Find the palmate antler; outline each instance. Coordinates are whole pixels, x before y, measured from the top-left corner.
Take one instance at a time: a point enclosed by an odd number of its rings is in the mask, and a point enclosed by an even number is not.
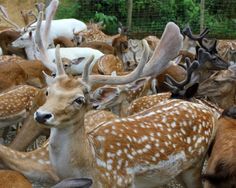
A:
[[[159,44],[154,51],[152,56],[150,60],[145,64],[145,61],[139,63],[135,70],[130,73],[130,74],[123,76],[116,76],[114,77],[102,75],[89,75],[88,72],[89,63],[85,66],[82,78],[82,80],[90,85],[97,83],[109,84],[113,85],[122,84],[128,83],[133,81],[140,77],[152,76],[155,77],[155,76],[160,74],[161,73],[170,65],[170,61],[176,57],[178,53],[182,46],[183,40],[183,38],[178,27],[178,26],[171,22],[169,22],[166,27]]]

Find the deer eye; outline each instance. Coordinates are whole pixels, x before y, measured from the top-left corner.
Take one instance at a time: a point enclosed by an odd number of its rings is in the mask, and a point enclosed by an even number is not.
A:
[[[85,102],[85,98],[83,97],[79,97],[75,99],[74,102],[79,105],[86,103]]]
[[[45,95],[48,96],[48,91],[47,92],[46,90]]]

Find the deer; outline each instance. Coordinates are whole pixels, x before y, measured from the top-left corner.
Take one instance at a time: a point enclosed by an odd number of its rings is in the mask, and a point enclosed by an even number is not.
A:
[[[233,40],[219,40],[217,44],[216,48],[220,56],[227,62],[231,62],[231,64],[235,63],[236,61],[235,48],[236,50],[236,42]]]
[[[43,104],[45,99],[44,91],[34,87],[26,85],[20,85],[6,92],[0,93],[0,102],[1,106],[0,111],[0,128],[5,128],[21,122],[23,123],[21,130],[17,134],[13,141],[8,146],[12,148],[18,150],[23,150],[27,148],[29,144],[30,144],[41,134],[44,129],[40,127],[39,128],[35,125],[36,123],[33,118],[33,114],[36,108],[37,108]]]
[[[205,172],[202,177],[204,180],[204,188],[211,188],[232,187],[236,186],[236,165],[234,155],[235,157],[235,146],[234,141],[235,143],[236,120],[236,106],[234,105],[229,108],[225,109],[221,117],[217,122],[217,130],[215,138],[210,151],[207,167]]]
[[[104,75],[89,75],[89,68],[91,61],[87,63],[84,69],[82,78],[71,78],[66,75],[59,57],[57,63],[57,73],[55,78],[47,79],[49,84],[46,102],[35,113],[35,120],[52,130],[49,140],[49,154],[52,165],[60,178],[77,177],[91,178],[94,183],[93,187],[125,187],[138,185],[141,186],[158,186],[167,182],[171,179],[179,175],[183,177],[191,176],[191,180],[184,180],[188,187],[199,187],[201,183],[197,179],[201,176],[194,176],[194,167],[196,169],[208,147],[212,132],[214,128],[215,120],[213,114],[205,106],[181,100],[173,100],[166,102],[128,118],[117,119],[107,122],[101,124],[87,134],[85,134],[84,120],[84,114],[90,108],[88,103],[89,97],[88,92],[91,85],[96,83],[111,84],[123,84],[132,81],[138,77],[144,77],[150,75],[156,76],[168,66],[170,60],[177,56],[182,44],[183,39],[177,26],[173,23],[168,23],[165,30],[158,47],[155,49],[152,57],[147,64],[141,63],[129,75],[112,77]],[[174,126],[174,132],[179,131],[175,140],[172,136],[174,133],[167,136],[168,128],[172,131]],[[183,124],[175,125],[179,118],[187,123],[186,129]],[[151,173],[153,177],[145,182],[145,177]],[[164,136],[153,135],[152,139],[150,134],[154,132],[158,133]],[[120,162],[111,156],[120,156]],[[186,113],[189,115],[188,122],[185,118]],[[111,134],[112,129],[116,136]],[[58,96],[60,99],[60,104],[58,101]],[[74,147],[75,142],[78,147]],[[162,138],[166,141],[161,142]],[[147,122],[146,125],[141,122]],[[167,110],[171,108],[171,112]],[[173,118],[177,119],[175,122]]]
[[[109,85],[102,86],[98,88],[94,91],[92,92],[91,97],[93,100],[93,107],[97,109],[109,109],[114,113],[120,116],[121,117],[126,117],[127,115],[127,109],[130,103],[134,100],[140,97],[152,94],[155,92],[155,86],[154,79],[149,78],[151,77],[145,77],[147,78],[142,78],[138,79],[131,83],[123,85],[119,85],[115,86]]]
[[[48,18],[46,30],[43,36],[44,36],[44,41],[39,41],[37,36],[42,34],[40,32],[41,24],[39,28],[36,28],[35,34],[36,36],[31,35],[27,52],[29,52],[29,54],[27,53],[28,58],[30,59],[34,59],[36,55],[36,58],[42,61],[47,68],[53,72],[55,72],[55,64],[52,62],[55,62],[55,49],[46,49],[47,44],[47,40],[46,40],[48,33],[48,27],[50,27],[50,23],[52,18],[55,13],[57,6],[57,1],[55,0],[56,1],[52,1],[48,8],[47,7],[48,12],[47,16]],[[104,54],[97,50],[89,48],[82,48],[76,47],[78,48],[62,48],[61,51],[61,56],[72,60],[81,57],[85,57],[85,60],[78,65],[75,65],[71,66],[72,71],[73,69],[73,74],[77,74],[77,75],[82,73],[83,67],[86,61],[91,55],[95,56],[93,63]]]
[[[74,33],[74,37],[73,40],[77,46],[79,46],[84,43],[92,42],[96,41],[97,42],[104,42],[108,44],[108,45],[112,45],[113,40],[118,37],[124,33],[125,33],[126,29],[124,28],[119,28],[118,32],[120,33],[112,36],[107,35],[101,31],[101,24],[99,23],[90,23],[87,29],[83,31],[77,32]]]
[[[39,61],[38,60],[30,61],[23,59],[17,56],[1,56],[0,59],[0,81],[1,79],[0,86],[0,92],[4,91],[12,87],[19,85],[28,84],[39,88],[43,88],[46,85],[44,75],[43,77],[42,71],[47,72],[45,73],[51,74],[51,71],[48,69]]]
[[[215,72],[211,77],[202,82],[199,86],[197,94],[199,97],[203,97],[207,96],[209,100],[216,104],[220,107],[224,109],[229,108],[231,105],[236,104],[236,91],[235,87],[236,79],[236,72],[235,65],[231,65],[227,70],[223,70]]]
[[[24,50],[24,49],[12,47],[11,44],[14,40],[15,40],[20,36],[20,32],[15,30],[11,28],[10,29],[6,29],[0,32],[0,46],[2,50],[2,55],[16,55],[20,56],[24,58],[26,58],[26,54]]]
[[[87,30],[87,27],[85,23],[79,20],[73,18],[54,20],[52,20],[49,27],[48,27],[47,23],[49,18],[47,12],[51,12],[52,8],[56,11],[57,8],[59,4],[59,0],[53,0],[46,10],[46,20],[43,21],[42,24],[41,32],[47,32],[48,34],[46,40],[48,45],[52,44],[53,46],[53,39],[55,39],[58,37],[65,37],[71,40],[73,39],[75,33],[85,30]],[[28,26],[25,33],[16,40],[13,42],[13,46],[22,48],[27,47],[24,43],[28,42],[29,36],[34,35],[35,31],[36,23],[32,23],[29,27]],[[64,26],[66,25],[67,27]]]
[[[49,159],[48,148],[48,139],[42,146],[32,151],[28,152],[16,151],[11,145],[11,148],[0,145],[0,157],[1,161],[0,164],[0,168],[5,169],[11,169],[17,171],[21,173],[25,176],[32,182],[36,181],[37,182],[46,183],[47,186],[52,185],[59,181],[59,179],[52,167],[51,163]],[[102,110],[91,110],[86,113],[85,117],[86,131],[88,132],[93,129],[97,125],[103,122],[108,121],[119,117],[114,114],[108,111]],[[42,131],[42,126],[37,126],[37,124],[33,124],[36,130],[28,129],[28,135],[23,139],[29,139],[33,140],[33,136],[35,131]],[[20,136],[21,140],[19,139],[17,140],[22,142],[22,137]],[[25,161],[28,161],[26,166]],[[26,128],[24,126],[22,129]]]

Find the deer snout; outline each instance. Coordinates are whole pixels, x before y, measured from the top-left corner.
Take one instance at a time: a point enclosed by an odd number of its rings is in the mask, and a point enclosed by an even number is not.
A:
[[[48,122],[49,122],[49,120],[53,119],[53,115],[51,113],[47,112],[40,111],[36,111],[34,114],[34,119],[38,122],[42,124],[44,124]]]

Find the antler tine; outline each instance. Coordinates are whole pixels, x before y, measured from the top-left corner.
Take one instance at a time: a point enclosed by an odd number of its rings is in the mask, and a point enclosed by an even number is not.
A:
[[[208,28],[204,28],[206,29],[201,33],[200,33],[199,37],[192,34],[192,32],[190,28],[191,27],[188,27],[184,29],[183,32],[183,33],[191,39],[197,41],[201,47],[212,53],[217,53],[216,47],[217,43],[217,40],[215,40],[213,44],[212,45],[212,46],[207,47],[207,46],[203,44],[203,40],[208,33],[209,33],[209,29]]]
[[[184,29],[183,29],[182,33],[189,37],[190,39],[195,40],[199,42],[201,42],[204,37],[209,33],[209,29],[207,27],[202,33],[201,32],[199,36],[193,35],[191,30],[189,26],[187,27]]]
[[[45,46],[43,42],[43,41],[40,30],[43,16],[43,12],[41,11],[40,11],[38,16],[38,20],[37,22],[34,40],[35,40],[34,42],[36,50],[35,48],[35,50],[40,52],[40,56],[39,58],[46,67],[50,70],[55,73],[57,69],[56,70],[56,65],[52,63],[50,63]]]
[[[36,3],[35,6],[38,12],[38,13],[44,10],[45,4],[41,2],[40,3]]]
[[[18,30],[22,29],[19,27],[21,26],[19,26],[15,23],[9,19],[8,12],[7,14],[6,8],[1,5],[0,6],[0,11],[2,12],[3,16],[1,16],[6,22],[13,26]]]
[[[9,19],[9,16],[7,12],[5,7],[1,5],[0,6],[0,10],[2,13],[4,17]]]
[[[43,34],[45,38],[45,41],[48,42],[49,30],[50,32],[51,24],[52,20],[55,14],[59,4],[59,1],[57,0],[52,0],[51,2],[46,9],[46,22],[45,29]],[[48,44],[45,45],[48,46]]]
[[[89,68],[95,57],[93,54],[88,60],[85,65],[84,68],[82,76],[82,81],[87,82],[88,82],[89,78]]]
[[[205,28],[201,34],[200,32],[200,37],[204,37],[211,31],[207,28]]]
[[[202,48],[199,48],[197,51],[197,58],[200,65],[203,65],[206,61],[211,59],[212,57],[210,53],[208,52],[206,52],[206,50]]]
[[[65,71],[63,66],[60,54],[60,47],[59,43],[56,47],[55,54],[56,59],[57,71],[56,76],[60,76],[65,75]]]
[[[24,32],[27,31],[27,30],[30,26],[36,22],[37,22],[37,17],[34,13],[33,15],[33,12],[31,11],[27,14],[30,15],[34,17],[34,20],[33,20],[24,27],[23,30]]]
[[[188,68],[187,71],[187,75],[186,79],[180,82],[178,82],[173,78],[169,75],[167,73],[166,78],[167,83],[165,82],[168,86],[171,85],[172,85],[179,89],[180,90],[184,89],[184,86],[190,82],[192,73],[199,67],[199,62],[195,60],[195,62],[194,60],[190,66],[190,64],[191,62],[189,58],[187,58],[189,57],[185,58],[185,62],[186,62]]]

